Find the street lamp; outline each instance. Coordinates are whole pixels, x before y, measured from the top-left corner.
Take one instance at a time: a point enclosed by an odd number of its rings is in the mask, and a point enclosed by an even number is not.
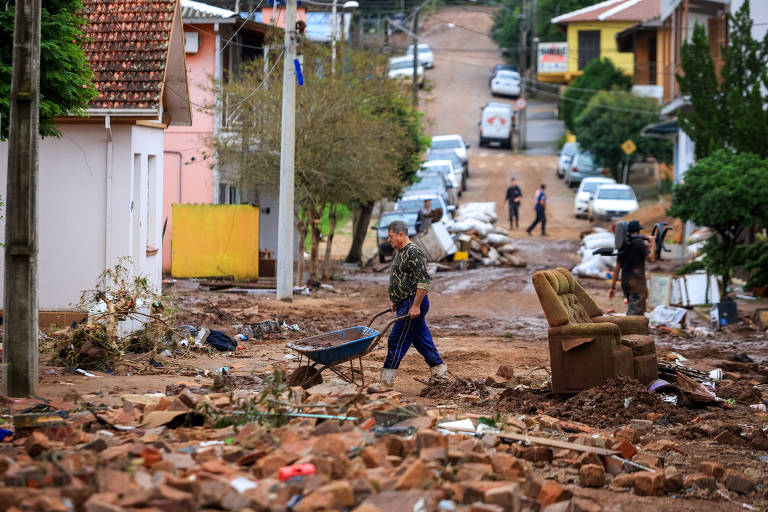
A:
[[[337,0],[334,0],[332,6],[332,36],[331,40],[332,56],[332,75],[335,75],[336,45],[336,40],[338,32],[337,5]],[[359,7],[359,3],[354,0],[347,0],[342,7],[342,12],[356,9]]]

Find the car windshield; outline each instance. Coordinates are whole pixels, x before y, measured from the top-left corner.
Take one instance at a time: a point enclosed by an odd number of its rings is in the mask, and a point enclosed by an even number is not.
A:
[[[594,165],[594,162],[591,154],[587,152],[583,152],[585,153],[580,153],[578,156],[578,165],[581,166],[590,166]]]
[[[379,220],[379,227],[384,227],[388,226],[391,222],[398,221],[404,222],[407,226],[411,227],[415,226],[417,221],[418,213],[414,212],[393,212],[389,213],[386,213],[381,216]]]
[[[438,152],[430,152],[427,157],[427,161],[438,160],[447,160],[452,161],[457,166],[460,162],[457,155],[452,151],[440,151]]]
[[[401,62],[395,62],[390,64],[390,70],[395,70],[412,68],[412,64],[414,64],[410,61],[403,61]]]
[[[623,188],[607,188],[598,190],[598,199],[617,200],[631,200],[635,199],[635,195],[631,189]]]
[[[438,175],[432,175],[428,176],[423,176],[416,182],[408,188],[415,189],[439,189],[444,187],[444,183],[442,177]]]
[[[421,210],[424,206],[424,199],[417,199],[403,198],[397,205],[396,210]],[[431,207],[435,208],[437,203],[435,197],[432,200],[433,206]]]
[[[458,139],[444,139],[442,140],[433,140],[431,144],[431,149],[436,150],[459,149],[463,147],[462,142]]]
[[[420,53],[426,53],[430,51],[430,49],[429,45],[421,44],[418,47],[419,54]],[[413,53],[413,45],[409,46],[407,50],[407,54],[412,55]]]
[[[591,192],[595,191],[598,187],[599,186],[605,184],[606,182],[589,181],[585,181],[582,186],[582,191],[587,192]]]
[[[450,176],[452,173],[452,165],[432,165],[434,166],[422,167],[422,171],[426,173],[438,173]]]
[[[519,75],[517,72],[509,71],[499,71],[497,75],[498,78],[505,79],[512,79],[519,80]]]

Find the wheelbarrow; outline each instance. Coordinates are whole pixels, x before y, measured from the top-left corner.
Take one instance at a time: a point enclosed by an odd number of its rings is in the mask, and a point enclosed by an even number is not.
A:
[[[365,379],[362,363],[362,358],[376,348],[380,339],[390,328],[397,321],[408,318],[407,315],[396,318],[388,323],[381,332],[370,327],[377,318],[389,312],[391,309],[386,309],[373,316],[367,326],[357,326],[318,335],[287,343],[287,347],[299,353],[299,367],[288,376],[287,383],[291,386],[301,386],[306,389],[315,385],[322,383],[322,372],[328,369],[345,381],[357,385],[356,375],[360,377],[359,387],[365,387]],[[348,371],[341,366],[348,362],[350,366]]]

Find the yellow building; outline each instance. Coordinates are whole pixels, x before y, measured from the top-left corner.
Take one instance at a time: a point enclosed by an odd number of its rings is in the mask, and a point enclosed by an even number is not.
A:
[[[550,20],[567,33],[567,52],[560,52],[560,66],[545,63],[552,60],[546,49],[555,47],[553,43],[539,43],[539,64],[537,76],[538,81],[569,84],[578,77],[589,62],[596,58],[607,58],[632,78],[636,70],[635,55],[632,51],[620,51],[617,42],[617,35],[630,28],[659,16],[660,10],[660,0],[608,0],[561,15]],[[654,34],[654,41],[643,41],[649,50],[645,54],[656,60],[656,43]]]

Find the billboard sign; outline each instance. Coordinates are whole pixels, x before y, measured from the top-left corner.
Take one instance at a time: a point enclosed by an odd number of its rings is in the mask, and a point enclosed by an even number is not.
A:
[[[564,73],[568,71],[568,42],[542,42],[538,44],[538,73]]]

